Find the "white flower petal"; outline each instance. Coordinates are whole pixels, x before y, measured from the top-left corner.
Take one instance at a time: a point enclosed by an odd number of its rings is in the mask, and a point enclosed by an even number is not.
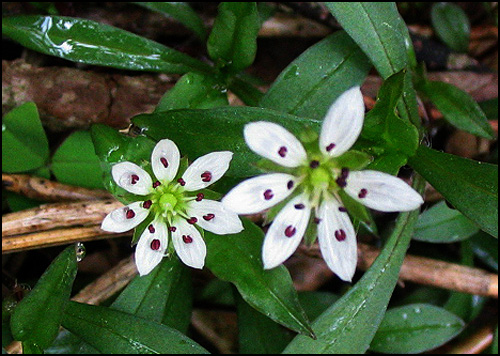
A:
[[[302,194],[289,201],[285,206],[278,214],[271,225],[265,237],[262,250],[262,256],[264,269],[271,269],[276,267],[289,258],[296,250],[307,228],[311,209],[307,194]]]
[[[318,225],[318,237],[319,245],[323,258],[331,270],[340,278],[345,281],[351,281],[355,271],[357,263],[357,250],[356,235],[352,224],[347,213],[341,206],[335,198],[326,196],[319,208],[317,217],[320,219]]]
[[[114,165],[111,171],[114,181],[121,187],[131,193],[138,195],[146,195],[150,193],[153,189],[152,184],[152,180],[149,174],[143,169],[137,165],[133,163],[129,162],[121,162]]]
[[[320,150],[325,154],[335,157],[339,156],[351,148],[357,139],[363,127],[364,115],[364,103],[362,94],[358,85],[343,93],[333,104],[329,109],[324,119],[319,140]]]
[[[347,185],[344,189],[350,196],[367,207],[384,212],[409,211],[419,208],[424,201],[419,193],[401,179],[392,175],[377,171],[363,170],[365,171],[356,171],[350,172],[346,180]]]
[[[244,135],[247,145],[256,153],[282,166],[289,167],[297,167],[306,161],[307,157],[305,150],[299,140],[291,133],[281,126],[274,123],[261,121],[247,124],[244,129]]]
[[[152,153],[151,159],[152,169],[155,176],[159,181],[166,182],[171,182],[175,177],[177,173],[179,167],[180,159],[180,153],[178,148],[174,142],[168,139],[163,139],[158,142],[154,149]]]
[[[168,244],[168,230],[166,224],[156,220],[145,229],[138,242],[135,253],[135,260],[138,271],[141,276],[149,274],[161,261],[165,254]]]
[[[187,207],[187,214],[191,217],[197,217],[197,225],[206,230],[219,235],[237,233],[243,230],[243,225],[237,214],[225,208],[221,202],[205,199],[198,201],[190,201]]]
[[[194,191],[203,189],[220,179],[228,169],[233,153],[229,151],[223,151],[219,152],[213,152],[198,158],[187,168],[182,177],[185,183],[184,188],[188,191]]]
[[[116,209],[107,215],[103,220],[101,225],[101,229],[105,231],[119,233],[124,232],[130,230],[134,228],[146,219],[149,214],[149,210],[142,207],[142,202],[135,202],[126,206]]]
[[[260,212],[278,203],[290,195],[297,185],[297,179],[292,175],[281,173],[273,173],[259,176],[245,180],[232,189],[222,200],[222,202],[226,208],[238,214],[252,214]]]
[[[172,239],[174,247],[178,256],[184,264],[194,268],[201,269],[203,268],[206,255],[206,245],[198,230],[192,225],[186,222],[187,221],[179,217],[174,223],[175,231],[172,232]]]

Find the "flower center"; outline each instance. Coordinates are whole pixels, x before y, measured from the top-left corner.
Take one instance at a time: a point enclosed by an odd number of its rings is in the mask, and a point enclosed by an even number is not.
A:
[[[178,199],[171,193],[167,193],[165,194],[164,194],[160,197],[159,202],[161,207],[166,210],[174,210],[175,206],[177,205]]]

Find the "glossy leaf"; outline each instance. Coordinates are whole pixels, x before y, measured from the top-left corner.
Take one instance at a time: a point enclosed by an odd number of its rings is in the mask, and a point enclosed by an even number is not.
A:
[[[465,323],[455,315],[442,308],[427,304],[414,304],[388,310],[370,346],[370,350],[375,352],[397,354],[419,353],[430,350],[442,345],[460,333],[464,327]]]
[[[345,32],[338,32],[327,37],[308,49],[284,69],[260,102],[260,106],[300,116],[322,120],[331,104],[345,91],[354,86],[362,85],[371,66],[370,62],[357,45]]]
[[[215,61],[217,66],[225,71],[229,71],[235,73],[240,71],[251,65],[255,58],[257,47],[257,36],[260,26],[259,16],[255,2],[223,2],[219,4],[218,13],[208,40],[207,45],[208,52],[211,58]]]
[[[202,40],[206,39],[207,33],[202,20],[187,2],[133,2],[136,4],[160,13],[167,17],[171,17],[178,21],[191,30]]]
[[[243,218],[244,229],[241,233],[222,236],[215,235],[205,231],[205,239],[207,246],[206,266],[219,278],[234,284],[245,301],[254,308],[278,323],[290,329],[310,337],[312,333],[306,316],[299,303],[297,294],[295,290],[290,275],[284,266],[280,266],[271,270],[264,270],[261,258],[261,248],[264,236],[262,230],[247,219]]]
[[[428,97],[449,123],[458,128],[467,132],[492,140],[495,136],[491,126],[486,116],[479,106],[469,94],[453,85],[448,83],[436,81],[427,81],[422,85],[417,88]]]
[[[99,189],[103,189],[102,176],[99,160],[95,153],[90,133],[86,131],[77,131],[70,135],[62,144],[53,155],[51,167],[52,171],[59,182],[67,184],[90,188]]]
[[[185,333],[190,323],[191,318],[192,298],[192,283],[189,269],[179,261],[175,255],[170,258],[164,258],[162,262],[146,276],[136,276],[120,294],[111,306],[111,308],[141,317],[153,322],[160,323]]]
[[[24,172],[36,169],[44,165],[49,157],[49,152],[48,141],[41,123],[35,103],[29,102],[14,109],[5,115],[2,120],[2,171],[8,173]]]
[[[453,50],[459,52],[467,52],[470,38],[470,22],[465,12],[460,7],[455,4],[447,2],[438,2],[433,4],[431,11],[431,19],[433,27],[438,37],[449,47]]]
[[[62,323],[63,327],[79,337],[101,353],[114,354],[147,353],[180,354],[204,354],[209,353],[195,342],[176,330],[152,321],[106,307],[83,304],[75,302],[70,302],[65,312]]]
[[[325,4],[345,30],[361,48],[370,59],[384,79],[395,73],[399,72],[406,67],[408,63],[407,46],[407,30],[398,12],[394,2],[327,2]]]
[[[478,225],[483,230],[498,238],[498,166],[468,159],[430,149],[424,146],[420,146],[415,156],[410,159],[409,164],[420,174],[437,190],[460,212]]]
[[[421,214],[417,222],[413,239],[420,241],[439,243],[451,243],[466,239],[473,235],[479,231],[479,227],[458,211],[454,209],[450,209],[444,201],[435,205]]]
[[[210,71],[210,67],[206,64],[180,52],[140,36],[111,26],[85,19],[55,16],[18,16],[5,18],[2,22],[2,33],[26,47],[39,52],[72,61],[95,65],[108,66],[120,69],[184,74],[190,71]]]
[[[418,211],[401,213],[398,218],[394,230],[381,253],[363,277],[340,299],[322,314],[313,322],[312,327],[317,337],[316,341],[299,335],[289,344],[284,353],[299,354],[303,353],[330,354],[358,354],[365,353],[369,346],[376,331],[382,320],[399,275],[399,271],[411,238],[413,228],[418,216]],[[417,190],[423,190],[419,180],[415,185]]]
[[[243,128],[247,123],[261,120],[278,123],[297,135],[307,127],[311,127],[319,133],[320,122],[316,120],[311,120],[285,114],[272,110],[249,107],[225,107],[206,110],[175,110],[158,113],[138,115],[132,119],[133,123],[141,129],[144,134],[155,140],[168,138],[176,142],[182,154],[192,159],[196,158],[213,151],[228,150],[234,153],[231,164],[226,176],[242,178],[261,172],[254,165],[261,158],[248,148],[243,137]]]
[[[204,74],[191,72],[186,74],[178,80],[175,86],[166,92],[166,93],[161,99],[155,110],[157,112],[178,109],[204,109],[224,106],[228,105],[227,90],[219,84],[216,80],[209,76]]]
[[[12,333],[15,339],[23,342],[23,346],[27,347],[34,351],[40,351],[48,347],[57,336],[65,308],[69,300],[73,284],[77,271],[77,260],[74,246],[72,245],[58,255],[41,277],[33,289],[16,307],[11,318],[11,327]]]

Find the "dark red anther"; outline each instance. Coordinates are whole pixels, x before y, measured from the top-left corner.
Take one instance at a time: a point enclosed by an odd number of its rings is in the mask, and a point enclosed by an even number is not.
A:
[[[319,224],[321,221],[321,219],[316,217],[313,219],[313,221],[315,224]]]
[[[312,160],[310,163],[310,168],[314,169],[318,167],[319,167],[320,163],[320,162],[316,160]]]
[[[359,198],[362,199],[366,197],[368,193],[368,190],[364,188],[362,189],[361,189],[358,195]]]
[[[212,176],[211,172],[207,171],[205,171],[205,172],[201,174],[202,181],[205,182],[210,182],[212,180]]]
[[[341,175],[342,176],[339,176],[336,180],[337,185],[342,188],[345,188],[347,185],[346,178],[348,177],[345,177]]]
[[[174,232],[178,229],[176,227],[172,226],[168,228],[170,232]]]
[[[344,207],[342,206],[337,209],[341,212],[347,212],[347,209]]]
[[[265,200],[269,200],[273,198],[274,196],[274,195],[271,189],[268,189],[263,193],[264,197]]]
[[[198,220],[196,217],[192,217],[188,219],[187,218],[187,222],[190,224],[196,224]]]
[[[209,221],[215,218],[215,215],[213,213],[209,213],[209,214],[203,216],[203,218],[204,220]]]
[[[161,156],[160,161],[165,168],[167,168],[169,165],[167,159],[164,157],[162,157]]]
[[[142,206],[144,207],[142,208],[149,209],[151,207],[152,203],[152,201],[150,200],[146,200],[148,201],[144,201]]]
[[[326,147],[326,151],[329,152],[337,145],[335,143],[331,143]]]
[[[137,183],[139,180],[139,176],[135,174],[132,174],[130,178],[131,178],[131,184],[133,184],[133,185]]]
[[[182,235],[183,242],[187,244],[189,244],[193,242],[193,238],[191,236],[187,235]]]
[[[344,168],[341,169],[341,177],[346,178],[348,177],[349,173],[349,169],[344,167]]]
[[[287,187],[289,190],[293,188],[294,187],[294,183],[291,179],[289,182],[288,180]]]
[[[286,237],[292,237],[296,232],[296,228],[290,225],[286,227],[285,232],[284,232]]]
[[[278,153],[280,156],[280,157],[284,158],[286,156],[287,152],[287,148],[285,146],[281,146],[278,152]]]
[[[335,231],[335,238],[340,242],[344,241],[345,240],[347,236],[344,230],[340,229]]]
[[[160,249],[161,245],[161,243],[159,239],[153,239],[151,242],[150,246],[152,250],[157,251]]]
[[[162,184],[158,181],[155,181],[153,184],[153,188],[156,188]]]
[[[181,186],[185,186],[186,183],[183,178],[179,178],[177,181]]]
[[[128,208],[126,208],[126,213],[125,211],[126,217],[127,219],[131,219],[135,217],[135,213],[132,209]]]
[[[201,201],[204,199],[204,194],[202,193],[198,193],[196,199],[196,201],[200,202]]]
[[[300,210],[304,209],[305,207],[305,205],[301,203],[297,204],[294,205],[295,209]]]
[[[155,234],[155,229],[153,225],[151,223],[148,227],[149,232],[153,234],[154,232]]]

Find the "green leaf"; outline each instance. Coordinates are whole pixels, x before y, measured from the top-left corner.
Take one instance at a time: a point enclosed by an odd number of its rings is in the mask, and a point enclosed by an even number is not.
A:
[[[473,252],[481,261],[494,270],[498,273],[498,240],[482,231],[471,237],[470,240]]]
[[[424,146],[420,146],[415,156],[410,158],[409,164],[420,174],[454,206],[459,211],[478,225],[483,230],[498,238],[498,166],[468,159],[430,149]]]
[[[248,106],[258,106],[259,102],[262,98],[264,94],[257,88],[244,76],[244,71],[230,79],[228,86],[228,89],[236,95],[241,100]]]
[[[395,2],[327,2],[325,4],[343,28],[354,40],[371,60],[384,79],[404,69],[408,65],[407,45],[409,45],[407,39],[407,29],[399,14]]]
[[[266,109],[249,107],[222,107],[208,110],[175,110],[158,113],[138,115],[131,120],[146,135],[155,140],[166,138],[173,140],[178,146],[183,155],[193,159],[214,151],[228,150],[234,153],[230,168],[225,176],[241,178],[257,174],[261,171],[253,166],[261,158],[251,151],[246,144],[243,135],[243,129],[246,123],[263,120],[278,123],[294,134],[302,132],[306,127],[310,127],[319,132],[320,122],[315,120],[306,119]]]
[[[85,19],[55,16],[18,16],[4,18],[2,22],[2,33],[26,47],[39,52],[72,61],[95,65],[108,66],[121,69],[182,74],[192,71],[210,72],[211,68],[206,64],[180,52],[145,38],[111,26]]]
[[[486,116],[479,106],[469,94],[451,84],[437,81],[427,81],[422,85],[417,88],[424,93],[432,102],[450,124],[460,129],[475,135],[490,139],[494,139],[495,135]]]
[[[157,112],[159,112],[176,109],[204,109],[224,106],[228,106],[227,90],[223,87],[214,79],[210,76],[204,74],[191,72],[186,74],[178,80],[175,86],[168,91],[161,99],[155,110]]]
[[[283,353],[297,354],[305,353],[312,354],[350,354],[365,353],[368,348],[377,329],[382,320],[391,296],[398,280],[399,272],[401,266],[412,235],[414,225],[418,216],[418,210],[402,213],[398,217],[395,228],[381,253],[369,269],[353,288],[314,321],[312,327],[317,337],[316,341],[299,335],[288,346]],[[414,185],[419,192],[423,189],[423,185],[418,176]]]
[[[141,317],[150,321],[163,324],[170,327],[178,330],[185,334],[191,321],[192,295],[192,283],[189,269],[179,261],[175,255],[170,258],[164,258],[161,263],[146,276],[136,276],[112,304],[111,308]]]
[[[460,333],[464,327],[465,323],[455,315],[442,308],[427,304],[413,304],[388,310],[370,346],[370,350],[379,353],[404,354],[413,353],[419,353],[430,350],[442,345]]]
[[[459,52],[467,52],[470,38],[470,22],[464,11],[458,6],[454,4],[446,2],[438,2],[433,4],[431,11],[431,18],[432,24],[437,35],[445,44],[453,50]]]
[[[95,153],[91,137],[90,132],[86,131],[77,131],[70,135],[62,144],[53,155],[51,169],[58,181],[67,184],[96,189],[103,189],[102,174],[100,167],[100,162]]]
[[[205,232],[205,239],[207,246],[206,266],[219,278],[234,284],[245,301],[254,308],[280,324],[309,337],[313,335],[306,316],[299,303],[298,297],[287,269],[283,265],[271,270],[264,270],[261,258],[261,248],[264,236],[262,230],[250,221],[243,218],[244,229],[241,233],[222,236],[215,235],[209,232]]]
[[[162,14],[167,17],[171,17],[178,21],[194,32],[202,40],[206,39],[207,33],[203,22],[196,12],[190,7],[189,3],[185,2],[134,2],[134,4],[141,6]]]
[[[30,348],[42,350],[50,346],[53,341],[57,336],[65,308],[69,300],[73,284],[77,271],[77,263],[75,247],[72,245],[58,255],[41,277],[33,289],[16,307],[11,318],[11,328],[14,338]]]
[[[48,141],[41,123],[35,103],[29,102],[14,109],[5,115],[2,120],[2,171],[8,173],[24,172],[36,169],[44,165],[49,157],[49,152]]]
[[[451,243],[467,239],[479,231],[479,227],[458,211],[454,209],[450,209],[444,201],[435,205],[420,215],[415,228],[414,240],[436,243]]]
[[[123,312],[114,310],[106,307],[83,304],[75,302],[70,302],[64,314],[62,326],[102,353],[113,354],[148,353],[179,354],[204,354],[208,353],[205,349],[178,331],[161,324]]]
[[[222,2],[219,6],[219,11],[208,39],[207,46],[208,52],[212,60],[214,60],[219,68],[232,73],[236,73],[244,69],[252,64],[255,58],[257,47],[257,36],[260,26],[259,16],[255,2]]]
[[[336,99],[345,91],[354,86],[362,85],[371,66],[367,58],[356,44],[349,37],[345,32],[337,32],[312,46],[285,68],[259,103],[262,107],[319,120],[323,119],[328,109]]]

